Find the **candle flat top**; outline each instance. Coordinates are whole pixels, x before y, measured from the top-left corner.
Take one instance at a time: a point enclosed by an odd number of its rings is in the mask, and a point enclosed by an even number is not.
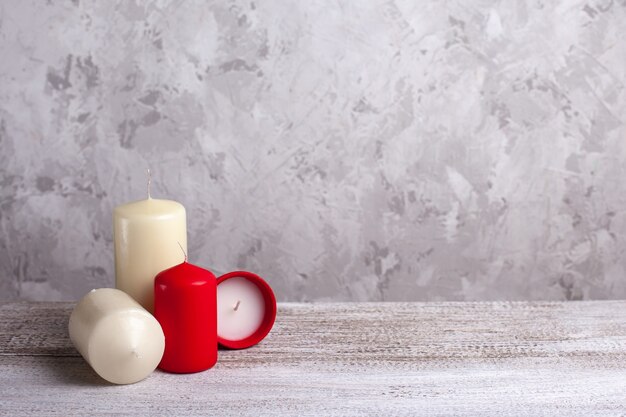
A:
[[[185,261],[172,267],[160,272],[157,276],[157,282],[164,285],[178,287],[200,286],[210,282],[214,283],[216,278],[212,272],[208,270],[189,263]]]
[[[167,217],[181,215],[185,215],[185,209],[183,205],[178,202],[172,200],[158,199],[145,199],[117,206],[114,211],[114,215],[119,217],[130,218],[161,217]]]
[[[234,277],[220,283],[217,288],[218,295],[217,299],[218,317],[218,336],[225,339],[238,341],[247,338],[257,331],[262,324],[265,313],[265,303],[263,295],[257,286],[244,277]]]

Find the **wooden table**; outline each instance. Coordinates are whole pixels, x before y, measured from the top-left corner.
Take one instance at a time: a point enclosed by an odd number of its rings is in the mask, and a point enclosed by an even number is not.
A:
[[[220,359],[214,369],[197,374],[177,375],[157,371],[140,383],[123,386],[110,385],[98,377],[72,347],[67,334],[67,322],[73,303],[0,303],[0,414],[9,416],[118,414],[129,415],[218,415],[291,416],[370,415],[385,416],[408,415],[475,415],[479,416],[562,415],[626,415],[626,301],[596,302],[536,302],[279,304],[277,323],[267,339],[258,346],[242,351],[220,351]]]

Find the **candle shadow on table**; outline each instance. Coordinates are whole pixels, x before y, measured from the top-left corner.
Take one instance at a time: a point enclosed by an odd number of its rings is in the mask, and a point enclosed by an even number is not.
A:
[[[104,386],[115,386],[115,384],[110,383],[102,378],[80,357],[54,357],[53,360],[45,361],[48,367],[50,372],[57,381],[63,384],[69,385],[101,387]]]

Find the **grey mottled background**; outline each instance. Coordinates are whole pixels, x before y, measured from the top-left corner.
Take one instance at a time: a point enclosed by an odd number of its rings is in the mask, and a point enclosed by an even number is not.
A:
[[[266,276],[281,300],[452,300],[626,298],[626,3],[622,1],[328,1],[87,1],[21,2],[5,0],[0,2],[0,299],[60,300],[77,298],[93,287],[113,286],[112,207],[145,196],[145,168],[154,170],[154,196],[179,200],[188,209],[190,260],[220,273],[242,267]]]

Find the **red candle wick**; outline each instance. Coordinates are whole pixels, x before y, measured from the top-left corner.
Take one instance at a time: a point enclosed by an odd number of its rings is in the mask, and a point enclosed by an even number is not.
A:
[[[177,241],[178,244],[180,248],[183,253],[184,257],[184,262],[186,263],[188,259],[187,256],[187,254],[183,248],[180,242]]]
[[[237,311],[240,305],[241,301],[239,299],[234,307],[234,311]]]

